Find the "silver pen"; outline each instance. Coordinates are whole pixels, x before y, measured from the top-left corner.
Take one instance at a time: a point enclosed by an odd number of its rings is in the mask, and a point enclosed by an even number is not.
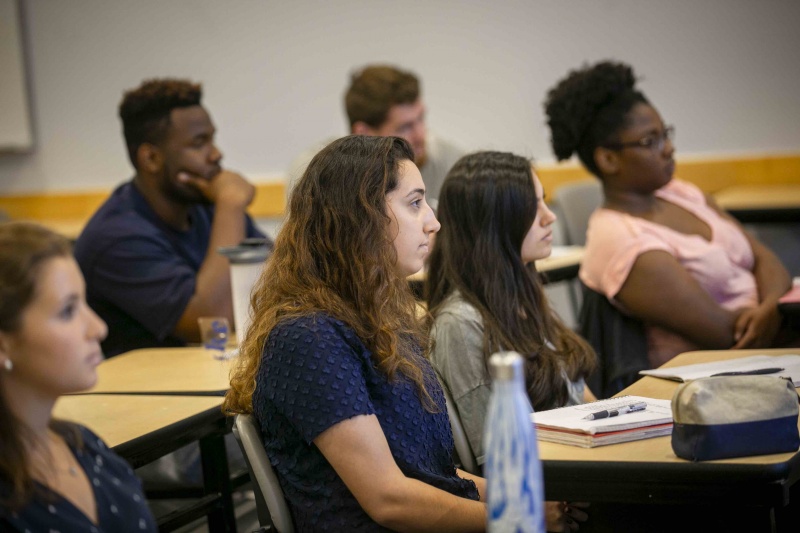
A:
[[[594,420],[618,416],[624,414],[645,410],[647,405],[644,401],[622,406],[618,408],[609,410],[604,410],[592,413],[591,413],[583,418],[587,420]]]

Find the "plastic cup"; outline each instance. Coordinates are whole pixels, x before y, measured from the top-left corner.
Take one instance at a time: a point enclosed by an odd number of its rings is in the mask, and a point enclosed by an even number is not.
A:
[[[223,317],[200,317],[198,320],[203,347],[216,359],[227,359],[230,357],[226,352],[227,347],[230,335],[230,326],[227,319]]]

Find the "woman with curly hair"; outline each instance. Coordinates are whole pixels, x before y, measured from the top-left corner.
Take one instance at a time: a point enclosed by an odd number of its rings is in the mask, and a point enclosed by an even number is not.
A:
[[[38,225],[18,222],[0,224],[0,531],[37,531],[86,532],[90,531],[139,532],[156,531],[156,524],[146,502],[140,482],[126,462],[107,448],[101,439],[85,427],[52,417],[53,408],[59,396],[90,389],[97,380],[97,366],[103,359],[100,343],[107,333],[106,325],[87,305],[83,278],[66,239]]]
[[[692,184],[674,178],[673,128],[664,123],[658,111],[636,87],[636,79],[630,66],[613,62],[603,62],[571,72],[549,91],[545,104],[553,150],[560,161],[576,153],[584,166],[602,182],[605,203],[590,217],[585,255],[579,278],[591,289],[602,294],[627,313],[642,320],[646,327],[650,365],[659,366],[681,352],[696,349],[755,348],[772,346],[782,322],[776,300],[790,288],[790,276],[775,255],[753,237]]]
[[[416,303],[405,277],[422,269],[432,236],[440,226],[425,199],[425,188],[409,145],[400,138],[352,136],[336,140],[315,156],[291,195],[289,214],[252,297],[253,320],[245,338],[224,407],[230,413],[253,413],[260,425],[266,450],[275,468],[298,530],[365,531],[482,531],[485,527],[484,479],[456,470],[452,460],[453,442],[441,388],[423,353],[428,344],[426,320],[417,318]]]

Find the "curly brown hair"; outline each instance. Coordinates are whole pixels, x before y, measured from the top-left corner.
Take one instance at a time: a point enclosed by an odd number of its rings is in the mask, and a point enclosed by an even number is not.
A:
[[[138,170],[137,153],[139,146],[144,143],[158,144],[165,138],[170,122],[170,114],[173,109],[201,105],[202,89],[200,84],[185,80],[167,78],[146,80],[137,88],[125,92],[119,107],[119,115],[123,124],[123,130],[129,157],[134,167]]]
[[[396,254],[388,229],[391,219],[387,213],[386,195],[397,187],[399,167],[402,161],[413,161],[413,151],[406,141],[396,137],[348,136],[332,142],[315,156],[291,194],[288,217],[276,239],[273,252],[251,295],[252,321],[240,347],[240,354],[231,374],[231,387],[224,400],[223,409],[228,414],[251,413],[257,374],[266,340],[275,326],[284,320],[323,312],[349,325],[372,353],[377,368],[391,380],[398,372],[413,381],[426,408],[435,409],[415,354],[419,346],[428,347],[429,315],[417,317],[416,303],[407,281],[395,272]]]

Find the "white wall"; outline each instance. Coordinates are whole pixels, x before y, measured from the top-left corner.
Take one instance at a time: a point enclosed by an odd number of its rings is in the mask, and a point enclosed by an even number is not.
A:
[[[32,147],[32,137],[25,79],[25,71],[22,51],[21,26],[19,21],[17,0],[0,0],[0,74],[0,142],[0,153],[8,151],[15,152],[26,152]]]
[[[30,72],[36,149],[32,154],[0,155],[0,193],[107,188],[131,176],[115,111],[124,89],[138,85],[143,78],[169,75],[194,78],[204,83],[206,104],[219,127],[219,142],[229,166],[261,180],[283,174],[294,155],[325,136],[346,133],[341,99],[351,69],[369,62],[387,61],[412,69],[422,77],[431,128],[468,149],[491,148],[507,149],[545,161],[552,160],[541,106],[546,90],[568,71],[586,61],[613,58],[631,63],[643,78],[641,86],[669,122],[677,126],[677,147],[683,153],[730,153],[800,150],[800,3],[796,0],[461,0],[338,0],[334,1],[176,0],[109,1],[105,0],[27,0],[21,10]]]

